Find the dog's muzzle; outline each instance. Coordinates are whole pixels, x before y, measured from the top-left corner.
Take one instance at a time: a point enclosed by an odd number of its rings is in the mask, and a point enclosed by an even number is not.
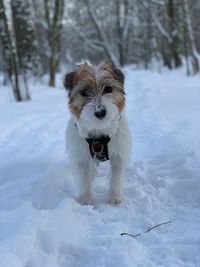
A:
[[[110,137],[108,136],[101,136],[97,138],[96,137],[92,138],[87,138],[86,141],[88,142],[91,155],[93,158],[97,158],[100,161],[105,161],[109,160],[108,150],[108,146],[107,145],[110,140]]]

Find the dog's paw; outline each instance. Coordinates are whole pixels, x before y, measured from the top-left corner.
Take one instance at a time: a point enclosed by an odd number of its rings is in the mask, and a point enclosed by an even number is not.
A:
[[[123,198],[121,195],[112,195],[114,196],[110,196],[109,201],[110,204],[115,205],[119,205],[121,202],[122,204]]]
[[[87,196],[83,195],[85,196],[79,196],[77,199],[78,202],[82,205],[93,205],[94,203],[94,202],[91,195],[90,196],[86,195]]]

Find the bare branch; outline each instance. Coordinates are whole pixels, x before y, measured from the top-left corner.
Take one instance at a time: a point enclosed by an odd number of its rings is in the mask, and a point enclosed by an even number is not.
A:
[[[166,221],[168,222],[164,222],[151,227],[150,227],[146,230],[141,233],[136,234],[134,235],[129,233],[123,232],[125,233],[121,233],[121,236],[125,236],[124,235],[133,237],[134,238],[138,237],[151,231],[151,230],[161,226],[167,224],[171,223],[173,221]]]
[[[144,231],[144,233],[146,233],[150,231],[155,228],[159,227],[159,226],[171,223],[173,221],[169,221],[161,223],[149,228],[148,230]]]

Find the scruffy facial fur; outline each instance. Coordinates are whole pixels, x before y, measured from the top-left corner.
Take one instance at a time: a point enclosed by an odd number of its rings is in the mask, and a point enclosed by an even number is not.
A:
[[[113,121],[119,119],[120,114],[123,109],[125,105],[124,88],[124,76],[122,72],[111,64],[103,62],[97,66],[93,66],[89,63],[86,62],[78,65],[76,70],[66,75],[64,81],[64,87],[68,90],[69,102],[69,107],[71,112],[78,120],[80,124],[80,132],[83,127],[90,131],[100,129],[98,130],[106,129],[111,126]],[[95,115],[95,111],[103,106],[106,110],[106,116],[101,121]]]
[[[112,172],[110,181],[109,202],[113,204],[119,204],[123,198],[122,181],[124,176],[124,172],[130,156],[131,144],[131,137],[124,110],[125,103],[124,82],[124,75],[120,70],[115,68],[112,64],[102,63],[97,66],[93,66],[88,62],[77,65],[76,70],[66,75],[64,81],[64,85],[68,92],[69,100],[69,107],[72,115],[67,127],[66,134],[66,149],[69,154],[69,158],[74,176],[77,180],[78,186],[78,201],[83,204],[92,204],[93,200],[91,187],[92,179],[96,174],[96,159],[92,157],[87,140],[90,138],[105,136],[109,137],[110,140],[107,145],[109,159]]]

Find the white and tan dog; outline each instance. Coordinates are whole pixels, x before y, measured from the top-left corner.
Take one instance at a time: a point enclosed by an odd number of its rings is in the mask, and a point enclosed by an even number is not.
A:
[[[91,182],[96,169],[97,163],[101,161],[110,160],[112,172],[110,185],[109,202],[113,204],[119,204],[123,198],[122,182],[126,166],[129,159],[131,148],[131,137],[124,111],[125,103],[124,80],[124,76],[122,72],[111,64],[106,63],[102,63],[97,66],[93,66],[87,61],[78,65],[76,70],[67,74],[64,79],[64,85],[68,92],[69,102],[69,108],[72,115],[67,127],[66,136],[66,146],[70,156],[73,171],[78,179],[79,185],[78,201],[83,204],[92,204]]]

